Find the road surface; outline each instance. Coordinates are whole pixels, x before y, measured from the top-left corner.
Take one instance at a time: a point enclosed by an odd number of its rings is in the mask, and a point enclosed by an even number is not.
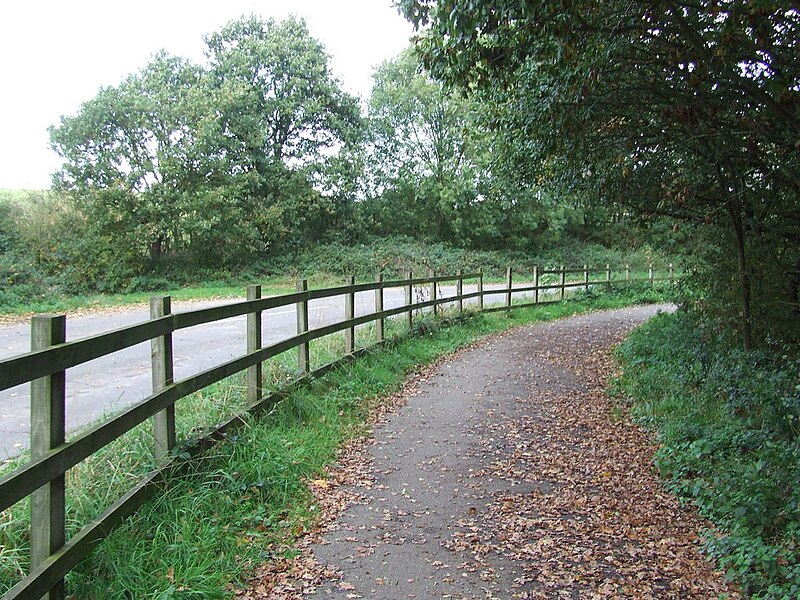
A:
[[[446,598],[457,599],[650,598],[679,599],[741,598],[735,589],[701,554],[697,539],[706,525],[693,509],[666,492],[651,465],[656,444],[604,393],[615,366],[609,351],[630,329],[661,310],[675,309],[663,304],[597,312],[546,323],[530,324],[490,337],[422,372],[400,392],[385,400],[393,409],[374,427],[372,441],[355,440],[339,454],[335,463],[308,484],[320,515],[306,535],[275,552],[265,548],[265,563],[257,568],[247,588],[235,594],[240,600],[299,599],[347,600],[353,598],[380,600]]]

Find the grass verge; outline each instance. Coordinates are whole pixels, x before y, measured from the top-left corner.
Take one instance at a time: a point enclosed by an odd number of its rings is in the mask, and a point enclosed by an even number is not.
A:
[[[800,358],[796,349],[775,347],[746,353],[723,342],[711,327],[691,315],[681,312],[671,315],[661,314],[638,329],[617,350],[625,371],[615,385],[619,393],[632,400],[632,413],[644,424],[658,431],[660,445],[655,464],[672,492],[698,505],[700,512],[717,526],[717,532],[706,536],[705,549],[740,587],[752,598],[800,598],[800,471]]]
[[[488,334],[521,324],[554,319],[593,309],[618,307],[642,301],[664,299],[658,290],[642,288],[622,294],[603,294],[593,290],[567,301],[502,313],[450,317],[444,320],[418,319],[413,336],[405,335],[401,319],[387,323],[391,341],[355,362],[293,391],[272,412],[248,423],[169,481],[160,495],[117,529],[95,552],[68,576],[68,592],[76,598],[230,598],[231,588],[242,584],[257,565],[269,558],[268,549],[291,540],[312,524],[317,517],[306,483],[335,458],[337,450],[347,439],[365,434],[365,419],[385,395],[399,389],[411,371]],[[71,534],[95,516],[152,465],[150,426],[142,426],[69,472],[68,515]],[[232,378],[180,402],[177,407],[180,436],[189,437],[237,410],[244,398],[240,378]],[[0,592],[4,592],[27,571],[27,535],[29,523],[27,502],[20,502],[0,516]],[[270,385],[277,386],[293,378],[295,354],[290,352],[270,361],[264,368]],[[312,344],[313,364],[320,364],[342,354],[340,335]],[[364,347],[373,335],[366,327],[358,332],[357,341]]]
[[[376,273],[382,272],[386,279],[400,278],[410,269],[416,275],[427,274],[433,269],[440,273],[455,273],[458,268],[468,273],[483,270],[486,282],[502,283],[507,266],[513,267],[515,281],[530,280],[534,265],[555,267],[559,265],[578,266],[587,262],[594,267],[610,264],[620,268],[627,263],[642,276],[646,276],[649,263],[664,269],[669,259],[649,246],[626,250],[607,248],[598,244],[568,240],[539,254],[529,252],[468,250],[439,243],[426,243],[406,238],[377,238],[366,244],[345,245],[338,243],[320,244],[279,255],[259,258],[238,266],[201,266],[179,256],[161,259],[135,275],[123,265],[114,264],[113,274],[108,264],[92,282],[84,270],[59,268],[52,272],[52,268],[31,256],[27,246],[0,252],[0,322],[31,313],[110,309],[115,307],[146,303],[150,295],[169,293],[176,300],[204,300],[222,298],[243,298],[247,284],[262,283],[264,294],[293,291],[296,278],[307,277],[312,288],[341,284],[347,275],[354,275],[358,281],[373,281]],[[544,279],[554,284],[558,276],[549,276]],[[659,271],[655,275],[667,275]]]

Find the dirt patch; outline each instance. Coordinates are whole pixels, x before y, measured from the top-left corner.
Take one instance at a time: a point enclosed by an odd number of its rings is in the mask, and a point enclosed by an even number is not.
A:
[[[256,575],[249,590],[237,593],[244,598],[453,598],[714,598],[723,593],[737,595],[698,553],[698,532],[708,525],[666,493],[652,470],[653,440],[613,408],[603,389],[614,368],[608,352],[631,328],[657,312],[654,306],[588,314],[556,322],[522,327],[488,339],[421,374],[390,402],[373,440],[355,442],[326,477],[310,484],[325,515],[318,530],[301,542],[299,557],[267,563]]]

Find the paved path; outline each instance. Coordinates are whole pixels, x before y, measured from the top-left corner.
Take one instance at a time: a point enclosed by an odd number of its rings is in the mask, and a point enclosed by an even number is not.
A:
[[[556,322],[523,327],[490,339],[448,360],[405,389],[404,405],[375,430],[374,443],[346,454],[340,466],[327,476],[329,483],[314,489],[321,507],[347,506],[337,515],[329,515],[321,537],[301,543],[301,555],[287,566],[264,565],[243,598],[419,599],[598,598],[714,598],[727,587],[697,552],[697,533],[703,523],[665,492],[651,470],[653,443],[621,413],[613,411],[603,391],[613,367],[607,350],[631,328],[668,306],[649,306],[585,315]]]
[[[144,343],[76,367],[67,371],[67,430],[73,430],[142,400],[151,393],[150,344]],[[242,316],[174,332],[173,337],[176,381],[245,354],[246,317]],[[17,454],[29,445],[30,416],[29,385],[22,385],[0,392],[0,460]],[[144,321],[150,317],[145,308],[67,317],[67,340],[71,341]],[[292,305],[263,312],[263,344],[268,345],[290,337],[296,333],[296,313]],[[0,327],[0,360],[30,351],[30,324],[24,323]],[[312,329],[343,320],[344,297],[317,299],[309,303],[309,325]],[[374,312],[374,291],[356,294],[356,317]],[[400,287],[385,290],[384,307],[389,309],[404,305],[404,291]],[[172,309],[176,312],[233,302],[228,299],[214,302],[175,303]],[[455,295],[454,287],[443,286],[442,297]],[[500,302],[501,295],[488,296],[487,302]],[[465,286],[465,292],[475,291],[475,285]]]

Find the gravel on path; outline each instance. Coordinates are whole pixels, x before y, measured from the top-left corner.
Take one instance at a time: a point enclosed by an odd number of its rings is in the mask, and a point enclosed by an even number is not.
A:
[[[632,328],[668,306],[648,306],[593,313],[553,322],[524,326],[488,338],[439,362],[412,379],[399,394],[387,400],[383,414],[377,416],[373,439],[352,443],[324,478],[309,482],[323,515],[318,529],[301,540],[297,556],[271,560],[257,571],[249,588],[236,594],[245,599],[332,598],[415,599],[598,598],[696,598],[739,597],[698,551],[698,532],[709,525],[665,491],[651,467],[655,443],[606,396],[605,387],[615,368],[609,350]]]

